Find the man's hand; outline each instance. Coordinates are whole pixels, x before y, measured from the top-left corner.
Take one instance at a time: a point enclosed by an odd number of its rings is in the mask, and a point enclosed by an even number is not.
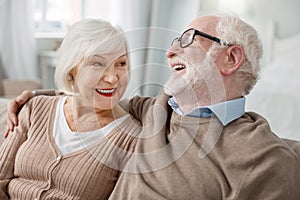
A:
[[[26,90],[22,92],[22,94],[17,97],[9,102],[7,106],[7,128],[4,135],[5,139],[9,134],[9,133],[13,131],[16,126],[18,126],[18,119],[17,115],[25,103],[34,96],[34,92],[33,92]]]

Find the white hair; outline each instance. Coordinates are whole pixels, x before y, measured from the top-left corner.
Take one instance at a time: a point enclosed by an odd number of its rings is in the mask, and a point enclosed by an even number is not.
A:
[[[263,51],[262,43],[256,31],[253,27],[234,15],[220,15],[220,17],[216,29],[216,31],[219,36],[224,42],[235,45],[239,45],[243,47],[245,55],[245,59],[237,72],[236,83],[243,86],[242,91],[242,95],[247,95],[256,83],[259,78],[259,74],[261,67],[261,62]]]
[[[70,80],[70,72],[85,59],[97,54],[106,54],[124,50],[127,52],[127,42],[123,32],[119,29],[113,26],[109,22],[99,19],[84,19],[72,25],[65,37],[63,41],[59,50],[58,58],[58,62],[56,67],[55,76],[55,82],[58,89],[63,91],[67,93],[72,93],[72,90]]]

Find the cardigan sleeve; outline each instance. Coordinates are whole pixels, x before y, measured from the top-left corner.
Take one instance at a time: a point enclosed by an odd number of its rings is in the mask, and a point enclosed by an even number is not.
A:
[[[7,187],[10,181],[14,176],[14,167],[16,155],[20,146],[21,146],[27,138],[27,135],[28,129],[30,125],[30,110],[29,107],[31,106],[27,103],[21,110],[19,114],[19,124],[11,134],[9,134],[8,138],[4,141],[0,148],[0,199],[8,199],[9,197],[7,191]]]
[[[300,187],[300,167],[299,158],[291,151],[287,149],[283,148],[278,148],[277,150],[269,152],[266,156],[257,163],[247,175],[241,185],[240,192],[235,199],[237,200],[241,199],[246,200],[256,199],[273,200],[280,200],[285,199],[294,200],[298,200],[300,196],[299,185]]]

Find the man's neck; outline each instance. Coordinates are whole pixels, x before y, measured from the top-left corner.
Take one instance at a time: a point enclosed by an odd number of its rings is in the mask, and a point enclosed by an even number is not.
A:
[[[204,106],[211,105],[211,101],[210,98],[204,97],[205,96],[198,98],[200,97],[198,97],[191,95],[182,94],[181,96],[180,94],[173,97],[175,98],[178,105],[180,109],[183,113],[184,114],[189,113],[193,108],[200,107]]]
[[[203,95],[197,95],[199,96],[193,95],[188,95],[185,93],[179,94],[174,97],[181,111],[185,114],[190,112],[195,108],[212,105],[222,102],[226,101],[227,99],[225,95],[220,95],[220,93],[216,95],[206,94],[205,93],[205,92],[201,94]]]

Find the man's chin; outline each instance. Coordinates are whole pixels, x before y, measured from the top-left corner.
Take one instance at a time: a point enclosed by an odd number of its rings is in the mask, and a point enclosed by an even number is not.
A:
[[[173,96],[171,92],[168,87],[164,86],[164,93],[170,96]]]
[[[182,92],[183,92],[184,88],[183,86],[182,88],[182,85],[175,84],[169,85],[168,84],[164,86],[164,90],[165,94],[166,94],[170,96],[175,96]]]
[[[167,95],[172,96],[178,95],[177,94],[182,92],[188,85],[185,78],[183,77],[178,78],[178,77],[171,76],[167,82],[165,83],[164,87],[164,91]]]

